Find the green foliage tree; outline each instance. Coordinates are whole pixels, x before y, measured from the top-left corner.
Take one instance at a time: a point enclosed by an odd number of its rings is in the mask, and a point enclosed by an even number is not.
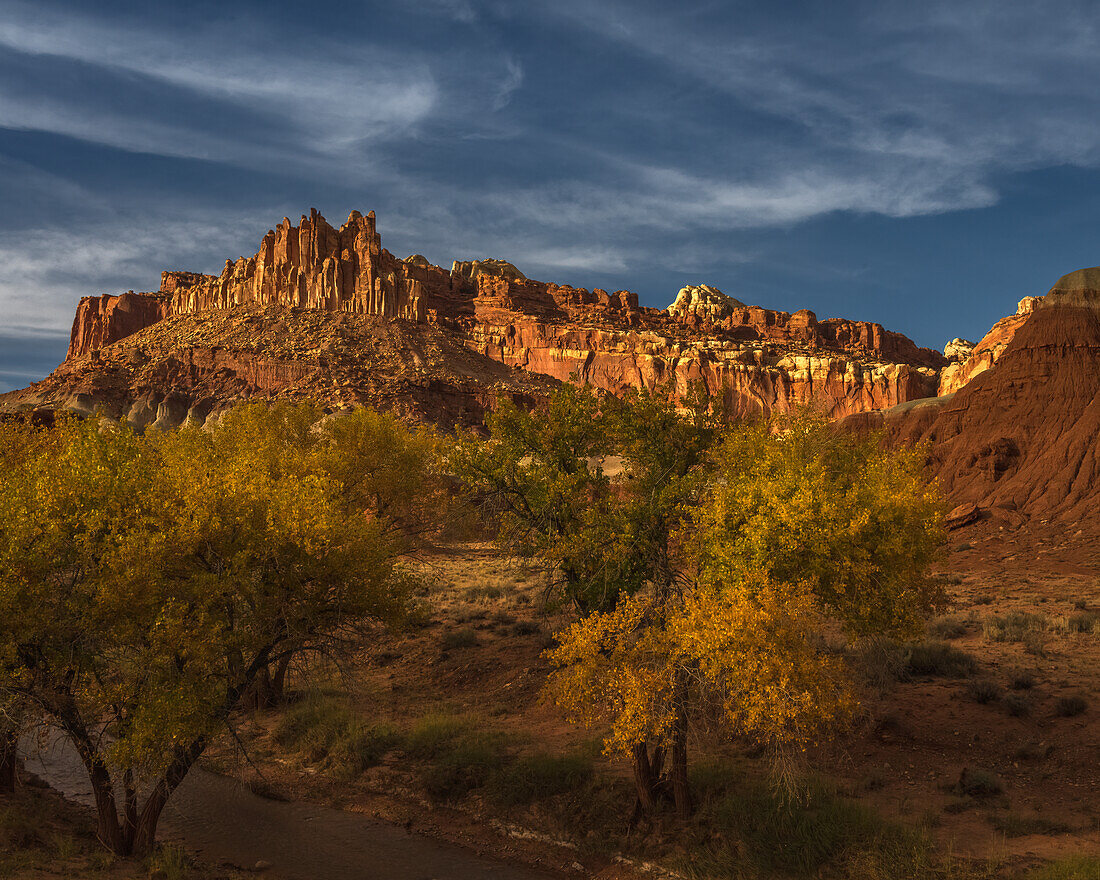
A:
[[[0,499],[0,692],[33,704],[70,739],[89,774],[98,809],[100,839],[117,854],[146,853],[153,845],[157,820],[170,795],[267,667],[306,649],[323,650],[400,615],[406,595],[395,560],[408,544],[389,509],[365,505],[360,471],[340,453],[347,434],[383,426],[376,414],[349,415],[339,429],[317,423],[320,413],[313,407],[245,405],[230,411],[209,431],[193,428],[139,436],[123,426],[66,420],[50,431],[0,425],[0,456],[21,457],[17,467],[7,471]],[[407,486],[393,485],[395,507]],[[355,462],[366,454],[362,449],[347,454]],[[369,455],[384,460],[386,452],[372,448]]]
[[[487,442],[471,438],[460,443],[452,456],[452,467],[485,507],[499,519],[499,541],[511,552],[534,563],[550,575],[553,588],[581,613],[613,608],[622,595],[631,595],[647,583],[668,584],[672,578],[670,540],[695,477],[693,469],[705,452],[714,428],[705,406],[697,405],[686,414],[679,412],[660,391],[634,390],[620,399],[610,395],[597,396],[588,389],[565,384],[542,407],[529,412],[504,399],[486,420],[492,438]]]
[[[841,435],[821,419],[802,414],[727,429],[683,527],[679,575],[665,592],[649,588],[576,622],[550,655],[557,668],[549,692],[574,720],[589,723],[602,719],[612,724],[606,747],[632,758],[640,809],[650,810],[668,787],[681,815],[692,810],[687,781],[687,731],[692,719],[715,717],[727,730],[751,737],[778,750],[801,748],[842,725],[857,703],[855,688],[842,656],[828,647],[825,636],[832,631],[854,638],[879,634],[914,635],[942,595],[927,570],[943,540],[943,507],[934,489],[923,481],[918,451],[884,452],[875,439]],[[666,752],[672,756],[666,779],[660,773]]]

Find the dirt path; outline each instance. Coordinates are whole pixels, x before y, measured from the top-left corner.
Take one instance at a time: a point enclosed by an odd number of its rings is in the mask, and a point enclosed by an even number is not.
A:
[[[319,806],[272,801],[260,798],[235,781],[194,767],[168,803],[160,824],[160,838],[180,842],[205,862],[249,869],[262,860],[271,866],[262,876],[287,880],[497,880],[551,880],[562,875],[531,870],[480,857],[460,847],[436,841],[356,814]],[[77,755],[62,737],[55,737],[47,746],[24,748],[26,768],[69,798],[89,805],[93,803],[90,785]]]

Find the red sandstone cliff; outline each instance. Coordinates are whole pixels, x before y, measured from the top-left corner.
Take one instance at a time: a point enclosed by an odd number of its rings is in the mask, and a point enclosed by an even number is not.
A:
[[[220,276],[164,271],[159,292],[84,299],[79,306],[67,363],[83,362],[97,356],[97,352],[169,317],[220,320],[242,308],[279,308],[362,315],[435,326],[479,354],[504,364],[565,381],[572,377],[615,393],[632,386],[672,385],[679,395],[698,382],[712,395],[722,395],[728,411],[741,415],[809,404],[835,417],[886,407],[936,393],[939,370],[946,358],[876,324],[835,319],[820,321],[808,310],[789,313],[748,306],[710,287],[685,288],[670,309],[641,308],[635,293],[574,288],[529,279],[512,264],[499,260],[455,262],[449,272],[416,255],[401,261],[383,248],[373,215],[354,212],[338,230],[314,210],[295,227],[287,218],[265,235],[255,256],[227,262]]]

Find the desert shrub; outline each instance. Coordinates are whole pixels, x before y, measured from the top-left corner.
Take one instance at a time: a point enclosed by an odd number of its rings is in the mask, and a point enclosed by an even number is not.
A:
[[[975,769],[965,768],[962,772],[959,780],[955,787],[955,793],[977,798],[987,798],[1003,793],[1003,784],[997,776],[990,772],[979,768]]]
[[[465,738],[453,743],[435,758],[422,774],[422,781],[428,794],[436,800],[451,801],[459,799],[473,790],[485,785],[494,769],[501,761],[501,750],[496,741]]]
[[[1031,701],[1026,695],[1018,693],[1014,693],[1008,695],[1005,699],[1005,707],[1009,714],[1015,717],[1022,717],[1030,714],[1031,708]]]
[[[274,735],[276,742],[285,748],[295,751],[307,762],[319,765],[322,769],[342,778],[352,778],[382,760],[385,754],[399,744],[400,736],[393,727],[385,724],[367,725],[350,711],[348,707],[335,700],[323,698],[308,698],[288,710],[276,727]]]
[[[931,621],[927,627],[928,635],[934,639],[947,640],[958,638],[966,634],[969,626],[965,620],[956,616],[944,616]]]
[[[145,860],[150,876],[160,877],[164,880],[187,880],[192,874],[192,862],[186,851],[181,847],[174,845],[169,844],[160,846]]]
[[[512,629],[513,635],[522,636],[526,636],[538,634],[541,630],[541,626],[538,622],[531,620],[520,620],[513,625]]]
[[[442,754],[455,742],[469,734],[476,727],[475,720],[470,716],[461,716],[438,713],[431,713],[420,718],[406,733],[403,746],[405,753],[414,758],[429,759]]]
[[[972,675],[977,669],[977,662],[973,656],[941,641],[927,641],[908,645],[906,667],[909,674],[923,676],[961,678]]]
[[[474,630],[468,627],[446,631],[441,638],[441,647],[445,650],[452,650],[473,647],[478,644],[477,636]]]
[[[1070,632],[1083,633],[1092,633],[1096,632],[1100,621],[1100,613],[1088,611],[1071,615],[1068,620],[1068,628]]]
[[[1024,642],[1028,636],[1037,632],[1041,632],[1047,627],[1047,618],[1042,615],[1016,611],[1003,616],[995,615],[986,618],[983,622],[983,634],[986,639],[993,642]]]
[[[504,592],[503,588],[498,585],[486,584],[466,589],[463,595],[465,599],[469,601],[486,600],[495,600],[501,598]]]
[[[591,756],[578,752],[559,755],[542,753],[521,757],[499,769],[489,781],[488,793],[496,801],[506,806],[526,804],[539,799],[565,793],[580,788],[592,778],[593,762]]]
[[[1034,673],[1029,670],[1017,669],[1010,672],[1009,679],[1009,684],[1012,689],[1017,690],[1029,690],[1034,686],[1035,682]]]
[[[706,845],[693,847],[683,867],[693,877],[757,877],[796,876],[921,877],[932,874],[936,862],[932,846],[925,834],[884,821],[876,812],[838,794],[832,786],[810,782],[800,798],[791,800],[778,795],[773,787],[765,783],[746,784],[741,780],[727,789],[699,787],[703,795],[700,820],[723,839],[740,841],[739,847]]]
[[[998,700],[1001,695],[1001,688],[997,683],[990,679],[986,678],[972,679],[967,686],[967,691],[971,698],[981,704],[986,704]]]
[[[1046,640],[1043,632],[1036,630],[1025,633],[1022,639],[1023,646],[1026,653],[1042,658],[1046,658]]]
[[[1073,831],[1073,827],[1063,822],[1040,817],[1025,817],[1009,813],[991,817],[991,823],[995,829],[1010,838],[1020,837],[1039,834],[1050,835],[1069,833]]]
[[[1100,856],[1077,855],[1051,862],[1029,871],[1025,876],[1025,880],[1096,880],[1100,875]]]
[[[1067,695],[1058,699],[1055,706],[1055,712],[1058,717],[1075,717],[1083,714],[1086,710],[1088,705],[1086,699],[1080,695]]]

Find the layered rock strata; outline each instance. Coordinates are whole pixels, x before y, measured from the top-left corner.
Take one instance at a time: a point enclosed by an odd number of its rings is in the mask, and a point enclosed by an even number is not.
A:
[[[227,262],[220,276],[166,270],[157,292],[83,299],[78,308],[67,365],[94,360],[113,344],[170,317],[203,316],[219,320],[247,308],[273,308],[374,317],[433,327],[486,358],[563,381],[574,378],[617,394],[628,388],[668,386],[679,396],[698,382],[733,415],[783,410],[797,404],[816,406],[833,417],[880,408],[934,394],[944,357],[876,324],[835,319],[820,321],[808,309],[790,313],[746,305],[710,286],[685,287],[667,310],[640,307],[635,293],[576,288],[532,280],[504,259],[456,261],[449,272],[416,254],[401,261],[382,247],[373,212],[365,216],[354,211],[338,230],[313,210],[295,226],[287,218],[263,237],[256,255]]]

